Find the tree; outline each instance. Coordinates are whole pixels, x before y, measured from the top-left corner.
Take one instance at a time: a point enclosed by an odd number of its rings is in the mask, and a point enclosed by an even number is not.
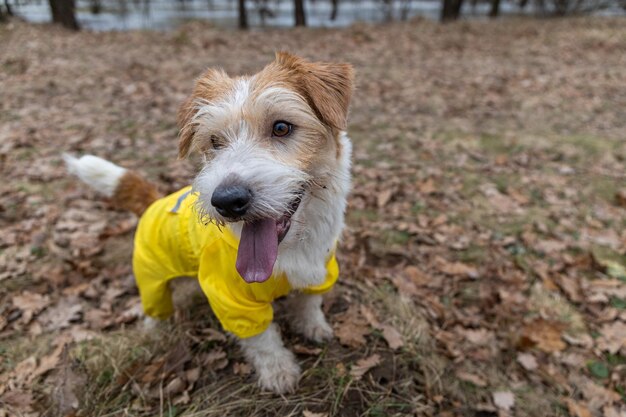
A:
[[[457,20],[460,15],[461,10],[463,2],[463,0],[442,0],[442,5],[440,19],[442,22],[446,22],[450,21]]]
[[[247,13],[245,0],[238,0],[239,20],[239,28],[244,30],[248,28]]]
[[[75,30],[79,30],[79,26],[76,20],[75,15],[75,4],[74,0],[49,0],[49,3],[52,15],[52,20],[54,23],[58,23],[65,27],[69,29]]]
[[[306,26],[306,19],[304,5],[304,0],[294,0],[294,10],[295,26]]]
[[[500,1],[501,0],[491,0],[491,8],[489,13],[489,17],[492,18],[494,18],[498,16],[499,15]]]
[[[339,0],[331,0],[332,10],[331,8],[330,20],[333,21],[336,19],[338,14]]]

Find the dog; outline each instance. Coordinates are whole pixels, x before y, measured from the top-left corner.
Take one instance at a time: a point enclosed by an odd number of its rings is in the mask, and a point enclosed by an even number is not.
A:
[[[284,345],[277,326],[273,321],[272,301],[292,291],[296,293],[288,314],[294,329],[310,340],[320,342],[332,339],[333,333],[321,310],[322,294],[332,287],[339,273],[334,251],[342,231],[351,178],[350,170],[352,145],[345,132],[355,73],[350,64],[313,62],[285,52],[278,52],[274,61],[253,76],[230,77],[221,69],[208,69],[196,82],[192,93],[183,103],[178,113],[179,135],[178,149],[179,159],[196,152],[202,156],[202,168],[190,186],[163,198],[155,186],[134,172],[92,155],[77,157],[64,155],[69,172],[109,198],[113,206],[131,211],[140,216],[135,236],[133,270],[148,323],[168,318],[173,312],[170,280],[180,276],[196,276],[212,308],[224,329],[237,336],[247,360],[254,365],[260,387],[281,394],[295,391],[301,371],[293,354]]]

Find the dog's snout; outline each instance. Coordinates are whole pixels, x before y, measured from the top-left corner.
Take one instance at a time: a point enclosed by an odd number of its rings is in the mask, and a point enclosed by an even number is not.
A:
[[[226,185],[222,184],[216,188],[212,195],[211,203],[216,209],[220,215],[229,218],[238,218],[244,216],[250,206],[252,195],[250,189],[242,185]]]

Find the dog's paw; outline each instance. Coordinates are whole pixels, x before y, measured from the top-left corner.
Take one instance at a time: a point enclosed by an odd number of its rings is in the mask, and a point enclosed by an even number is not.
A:
[[[320,343],[331,340],[333,337],[333,330],[321,313],[308,318],[299,320],[296,324],[296,330],[309,340]]]
[[[154,317],[145,316],[143,321],[141,325],[141,330],[146,333],[156,330],[160,327],[162,327],[164,323],[164,321],[153,318]]]
[[[258,383],[261,388],[278,394],[293,393],[297,387],[300,376],[300,369],[292,353],[285,349],[277,354],[273,354],[260,360],[256,370],[258,374]]]

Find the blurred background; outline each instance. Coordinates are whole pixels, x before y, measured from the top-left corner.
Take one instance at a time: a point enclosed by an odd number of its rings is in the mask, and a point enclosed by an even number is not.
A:
[[[206,20],[220,27],[233,28],[246,28],[302,26],[319,27],[342,27],[357,22],[387,22],[395,20],[405,20],[418,16],[431,19],[454,20],[462,16],[468,18],[494,18],[501,15],[525,15],[539,17],[569,16],[586,14],[612,16],[626,14],[626,0],[292,0],[88,0],[4,0],[4,6],[0,5],[0,16],[13,14],[32,22],[47,22],[54,20],[62,23],[71,28],[83,27],[92,30],[171,29],[189,20]]]
[[[0,0],[0,417],[186,416],[419,417],[626,417],[626,0],[232,0]],[[347,131],[353,143],[353,185],[346,216],[346,228],[337,253],[341,271],[337,285],[324,299],[324,310],[337,336],[328,344],[314,345],[290,330],[282,300],[276,304],[276,320],[303,370],[298,392],[280,398],[261,391],[236,342],[222,331],[203,295],[153,334],[141,332],[142,311],[130,264],[137,217],[118,210],[67,173],[60,154],[94,154],[142,173],[167,194],[189,185],[202,163],[199,157],[178,160],[176,112],[207,67],[222,67],[229,75],[255,74],[281,49],[315,61],[350,62],[357,71]]]

